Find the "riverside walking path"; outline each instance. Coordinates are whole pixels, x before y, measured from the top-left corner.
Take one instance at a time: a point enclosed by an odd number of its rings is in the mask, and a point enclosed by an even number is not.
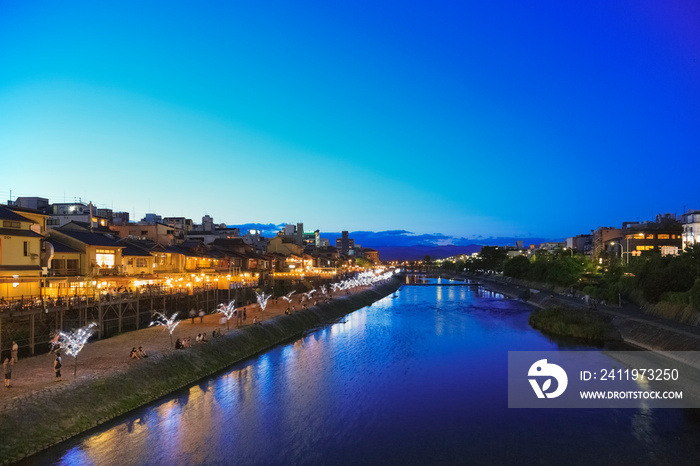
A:
[[[647,313],[642,308],[626,301],[623,306],[597,304],[593,312],[608,317],[624,341],[644,349],[659,351],[700,351],[700,327],[664,318]],[[558,306],[585,311],[589,311],[589,306],[581,299],[557,292],[553,290],[540,289],[537,293],[531,293],[527,302],[539,308],[554,307]],[[461,277],[477,281],[486,289],[514,298],[519,298],[525,289],[533,290],[537,284],[509,283],[483,275],[473,276],[467,274]],[[693,364],[700,368],[700,358]]]
[[[53,392],[67,390],[77,383],[125,371],[146,361],[129,358],[131,348],[142,346],[149,358],[172,351],[168,329],[164,326],[153,326],[146,328],[128,332],[105,339],[88,343],[79,354],[78,359],[77,378],[74,379],[74,359],[61,351],[62,365],[62,382],[56,382],[53,366],[55,357],[54,352],[19,359],[18,363],[12,366],[12,382],[10,388],[0,387],[0,412],[12,412],[12,405],[41,399],[41,392]],[[287,301],[281,298],[276,299],[270,298],[263,313],[257,304],[242,306],[238,310],[246,309],[247,319],[237,328],[237,319],[234,315],[229,322],[230,331],[219,321],[224,315],[218,312],[208,314],[203,317],[186,318],[174,329],[172,341],[190,337],[193,346],[201,345],[194,341],[198,334],[205,333],[210,343],[213,339],[212,332],[216,329],[220,329],[224,335],[237,329],[253,325],[253,320],[264,321],[283,314],[287,309]],[[291,306],[295,306],[297,311],[303,309],[305,303],[300,303],[301,294],[293,295]],[[358,287],[349,292],[353,294],[364,290],[369,287]],[[346,296],[346,291],[335,293],[335,297]],[[326,296],[321,296],[318,301],[324,301]],[[311,305],[318,300],[312,298]]]

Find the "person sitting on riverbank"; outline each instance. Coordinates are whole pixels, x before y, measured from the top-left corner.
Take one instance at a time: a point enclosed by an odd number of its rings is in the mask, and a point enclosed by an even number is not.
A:
[[[148,356],[143,349],[142,346],[139,346],[137,352],[140,358],[144,358],[148,357]]]
[[[175,343],[175,349],[184,349],[184,347],[180,339],[178,338]]]
[[[202,343],[204,343],[208,342],[205,331],[204,334],[203,332],[201,338],[200,342]]]
[[[133,359],[141,359],[141,358],[138,354],[136,347],[133,347],[130,353],[130,358]]]

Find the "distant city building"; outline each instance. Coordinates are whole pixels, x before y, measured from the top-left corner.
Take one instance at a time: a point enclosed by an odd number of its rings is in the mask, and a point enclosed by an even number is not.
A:
[[[305,246],[305,234],[303,228],[303,223],[297,223],[296,225],[290,224],[286,224],[281,231],[276,234],[279,236],[283,236],[290,240],[290,239],[296,244],[300,246]]]
[[[564,242],[544,242],[539,245],[539,249],[541,250],[552,251],[559,251],[566,247],[566,243]]]
[[[130,216],[129,212],[114,212],[112,216],[112,224],[115,225],[125,225],[129,224],[130,220]]]
[[[380,258],[379,253],[377,250],[370,248],[362,248],[361,253],[363,257],[371,262],[375,265],[381,264],[380,263]]]
[[[354,246],[354,239],[349,238],[349,231],[341,231],[341,238],[336,238],[336,248],[340,250],[341,254],[346,255],[352,255]]]
[[[193,221],[184,217],[163,217],[163,223],[167,224],[180,229],[186,232],[193,231],[194,227]]]
[[[39,197],[19,197],[13,202],[8,200],[8,205],[16,207],[32,209],[44,212],[50,205],[48,199]]]
[[[102,217],[108,219],[110,225],[112,223],[113,219],[113,213],[112,209],[103,208],[99,208],[96,210],[97,216]]]
[[[212,217],[208,215],[206,215],[202,217],[202,227],[203,231],[208,232],[210,232],[214,230],[214,221]]]
[[[144,218],[142,218],[141,223],[146,224],[153,224],[160,223],[162,222],[162,218],[161,216],[154,213],[146,213]]]
[[[570,249],[574,251],[579,254],[582,254],[590,256],[593,252],[593,234],[582,234],[574,237],[570,237],[566,239],[566,248]]]

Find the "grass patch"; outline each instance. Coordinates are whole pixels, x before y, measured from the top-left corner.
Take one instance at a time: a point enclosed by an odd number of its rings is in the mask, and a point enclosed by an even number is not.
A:
[[[549,308],[534,311],[530,314],[529,322],[532,327],[549,335],[597,341],[619,340],[617,333],[609,320],[595,313],[584,311],[573,310],[562,308]]]

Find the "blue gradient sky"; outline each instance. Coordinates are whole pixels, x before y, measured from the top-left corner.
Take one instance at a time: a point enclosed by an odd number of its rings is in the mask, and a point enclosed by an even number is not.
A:
[[[147,212],[198,219],[207,212],[218,222],[304,222],[308,230],[404,230],[460,236],[573,236],[597,227],[700,206],[697,177],[700,162],[700,7],[695,1],[658,1],[586,2],[301,2],[0,2],[0,198],[39,195],[57,202],[79,198],[141,217]]]

